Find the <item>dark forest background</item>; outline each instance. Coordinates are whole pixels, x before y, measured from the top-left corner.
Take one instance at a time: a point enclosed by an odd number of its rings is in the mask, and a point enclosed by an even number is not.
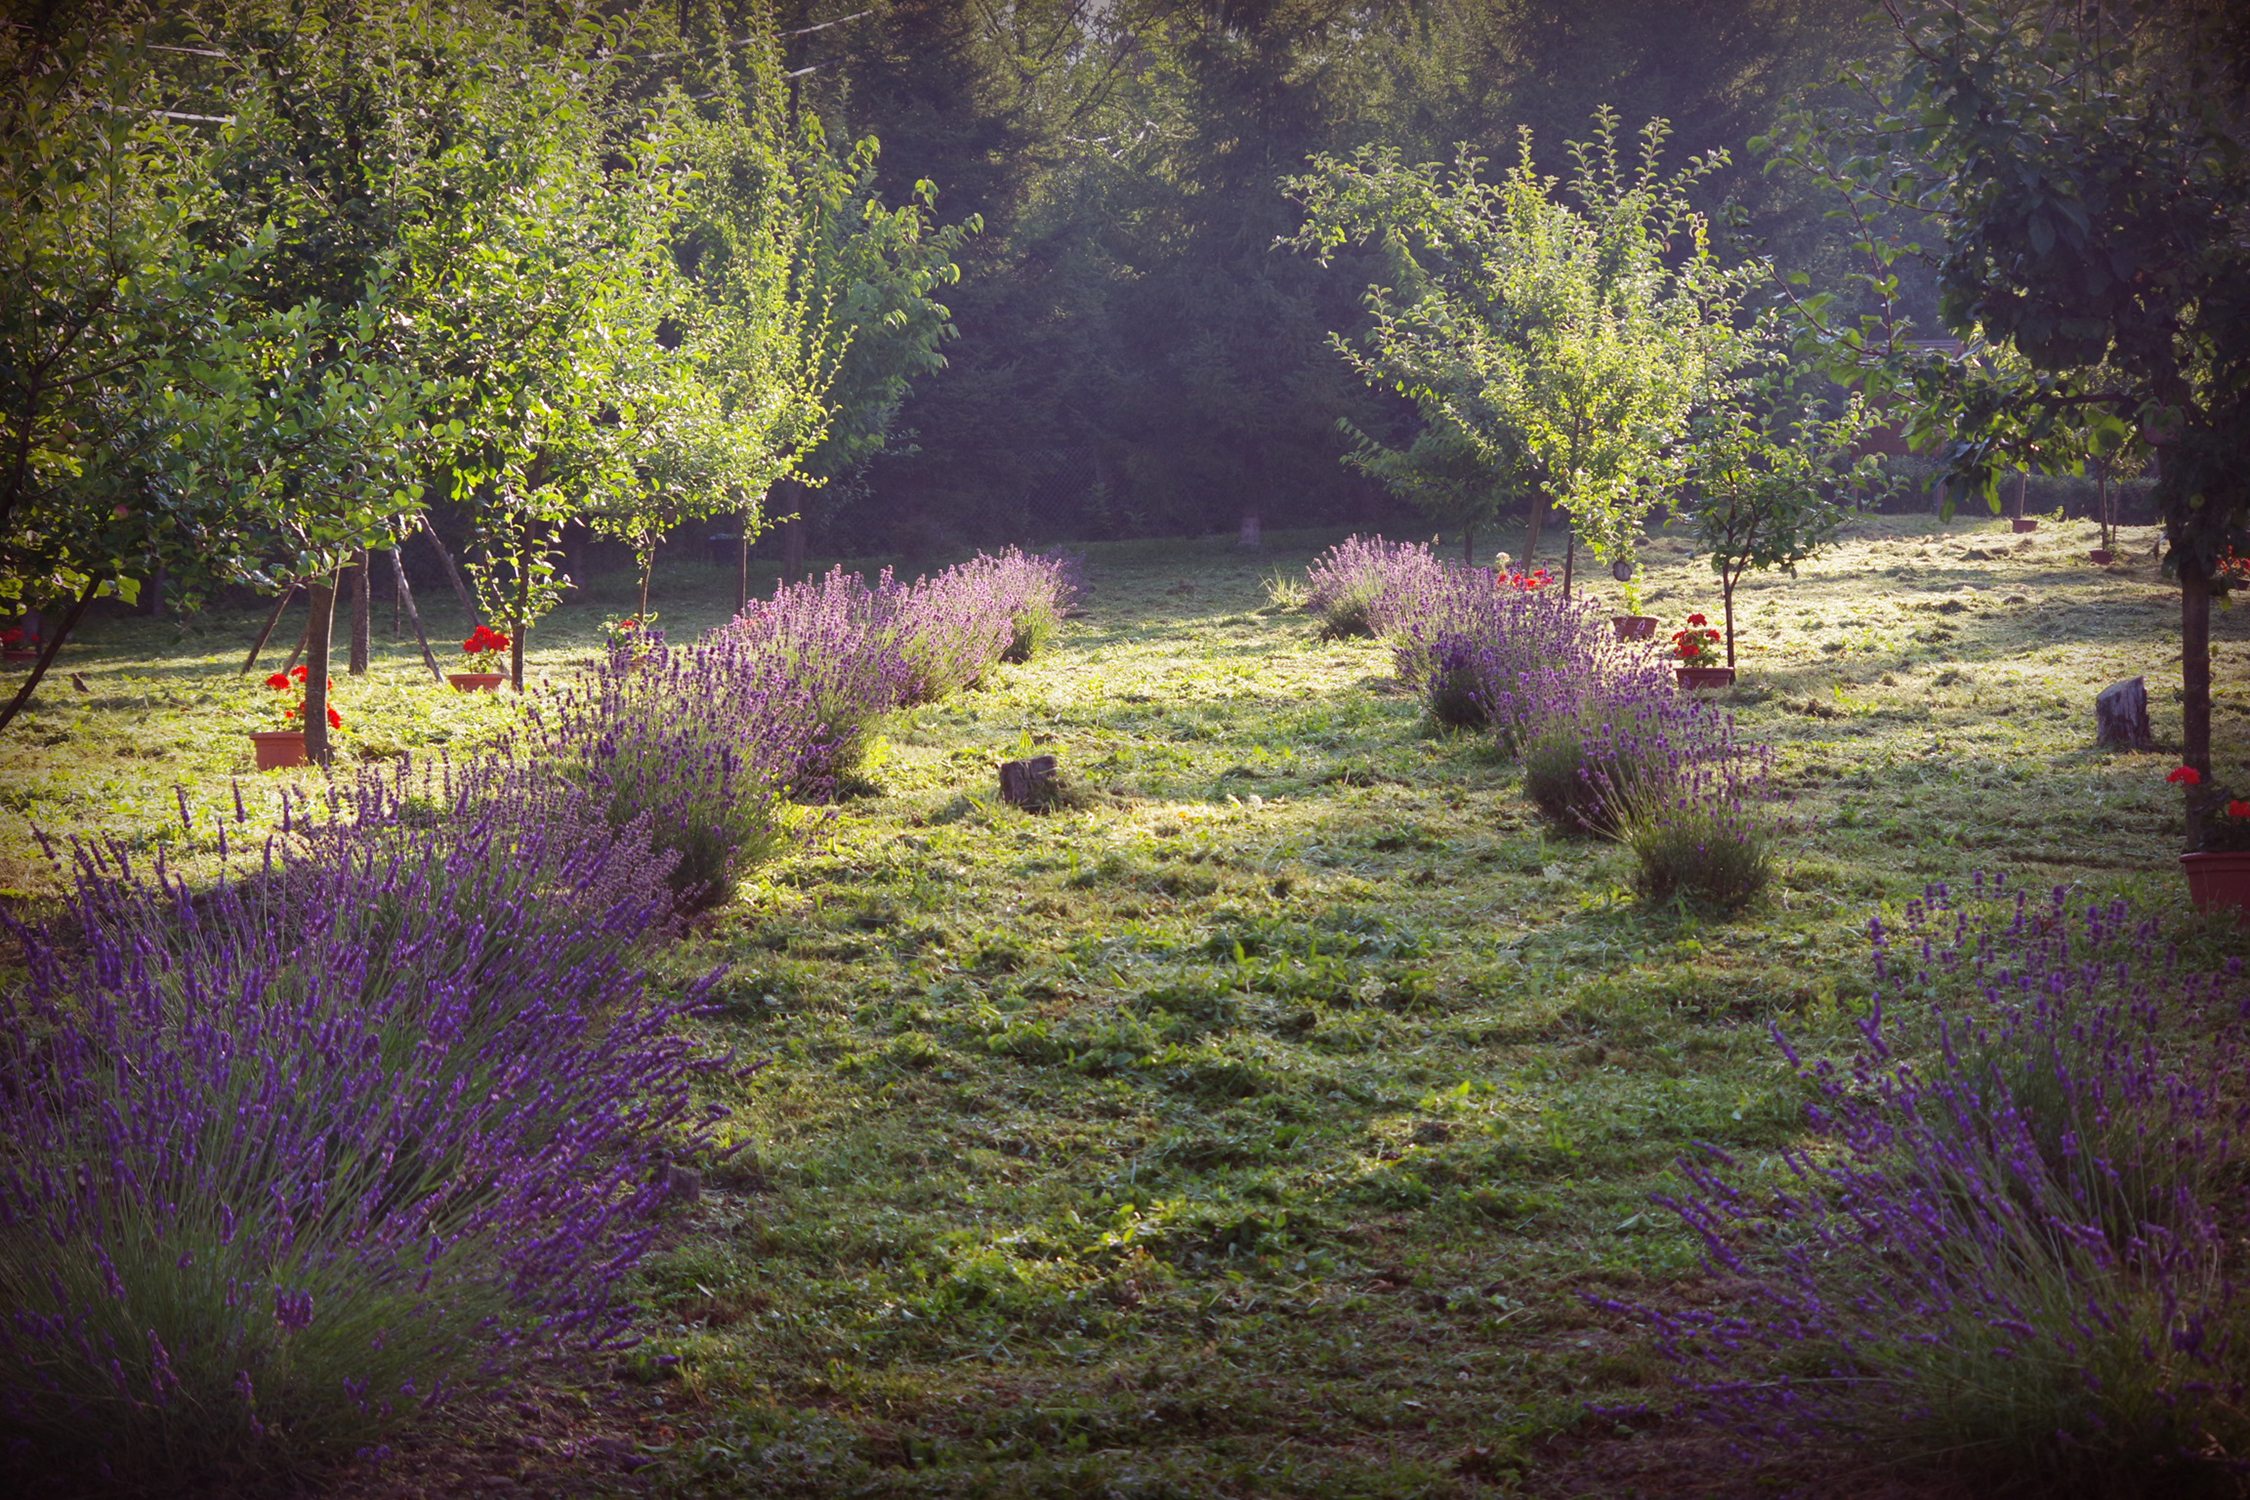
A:
[[[942,218],[983,217],[948,299],[958,330],[942,370],[912,392],[890,449],[807,508],[814,552],[935,552],[970,543],[1211,532],[1255,513],[1269,526],[1408,522],[1412,514],[1341,463],[1340,416],[1377,435],[1408,431],[1411,411],[1362,386],[1325,342],[1328,331],[1354,329],[1373,262],[1344,256],[1328,268],[1274,245],[1298,223],[1277,182],[1315,153],[1385,142],[1420,160],[1450,157],[1457,142],[1504,162],[1528,125],[1542,162],[1558,172],[1599,104],[1615,104],[1631,128],[1653,115],[1674,122],[1674,157],[1721,148],[1733,158],[1704,203],[1735,245],[1817,273],[1836,243],[1814,189],[1768,173],[1747,148],[1787,99],[1883,43],[1866,0],[846,0],[786,8],[785,30],[827,25],[788,42],[801,95],[843,132],[879,135],[884,196],[898,202],[920,178],[937,183]]]

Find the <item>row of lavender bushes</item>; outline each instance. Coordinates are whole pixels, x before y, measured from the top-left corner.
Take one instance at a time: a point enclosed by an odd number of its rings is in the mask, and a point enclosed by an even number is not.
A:
[[[1777,1029],[1774,1037],[1810,1096],[1807,1137],[1774,1160],[1749,1162],[1707,1145],[1683,1165],[1685,1190],[1659,1198],[1700,1240],[1723,1301],[1702,1309],[1607,1303],[1648,1325],[1686,1384],[1690,1411],[1730,1432],[1754,1460],[1854,1443],[1885,1465],[1916,1458],[1986,1475],[2024,1493],[2103,1495],[2241,1494],[2250,1481],[2250,1177],[2250,991],[2241,954],[2193,961],[2124,901],[2024,892],[1979,876],[1964,892],[1932,885],[1896,929],[1871,921],[1874,995],[1848,1059],[1807,1061]]]
[[[851,764],[883,711],[976,682],[998,659],[1050,636],[1072,592],[1060,562],[1009,552],[907,585],[834,576],[787,588],[693,646],[624,648],[533,712],[522,733],[469,766],[396,767],[330,783],[321,802],[286,804],[282,832],[231,856],[231,874],[200,890],[101,844],[56,851],[73,876],[62,916],[33,925],[6,918],[25,975],[0,989],[0,1452],[30,1487],[247,1485],[384,1443],[454,1390],[503,1382],[530,1357],[601,1349],[629,1336],[623,1284],[658,1229],[666,1162],[721,1150],[721,1120],[693,1102],[697,1074],[731,1064],[694,1051],[674,1023],[700,1010],[708,981],[659,996],[643,971],[648,946],[781,845]]]
[[[1607,615],[1587,601],[1565,601],[1543,575],[1473,567],[1439,558],[1428,545],[1355,537],[1330,549],[1311,566],[1305,600],[1328,638],[1374,635],[1390,639],[1399,680],[1419,693],[1432,719],[1448,728],[1485,733],[1523,765],[1525,791],[1544,816],[1562,830],[1617,839],[1636,855],[1637,887],[1652,900],[1685,895],[1722,908],[1741,905],[1763,888],[1771,869],[1766,826],[1754,807],[1768,780],[1770,754],[1738,736],[1730,714],[1676,690],[1671,669],[1648,645],[1619,641]]]

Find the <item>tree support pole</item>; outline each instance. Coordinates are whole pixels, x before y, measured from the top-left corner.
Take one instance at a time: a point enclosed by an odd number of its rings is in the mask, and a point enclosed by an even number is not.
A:
[[[404,567],[400,549],[394,548],[389,551],[395,584],[395,596],[412,622],[416,638],[424,660],[435,682],[443,682],[443,674],[434,656],[419,614]]]
[[[369,551],[362,548],[351,568],[351,611],[348,670],[354,676],[365,675],[369,669],[371,656],[371,621],[372,607]]]
[[[2180,571],[2182,602],[2183,764],[2191,766],[2208,781],[2212,773],[2211,740],[2210,580],[2193,558],[2182,557]],[[2191,796],[2187,800],[2189,846],[2200,847],[2202,798]]]
[[[238,675],[246,675],[254,669],[260,656],[270,640],[288,606],[292,602],[298,587],[296,582],[292,581],[277,602],[257,636]]]
[[[0,731],[4,731],[32,697],[38,685],[51,666],[63,643],[74,629],[99,588],[101,580],[91,577],[85,588],[65,616],[58,629],[47,635],[40,655],[25,681],[4,710],[0,710]]]
[[[453,559],[425,515],[420,518],[422,530],[437,552],[448,580],[460,603],[473,629],[484,623]]]

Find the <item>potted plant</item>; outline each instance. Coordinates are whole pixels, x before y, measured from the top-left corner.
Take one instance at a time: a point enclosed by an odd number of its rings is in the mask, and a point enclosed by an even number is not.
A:
[[[2205,786],[2201,774],[2192,766],[2181,766],[2169,774],[2167,781],[2183,787],[2192,807],[2201,815],[2190,822],[2199,831],[2195,848],[2180,856],[2193,904],[2201,911],[2235,910],[2250,919],[2250,802],[2215,786]]]
[[[4,649],[5,661],[10,664],[26,664],[37,660],[39,653],[39,643],[30,637],[24,627],[18,626],[0,632],[0,649]]]
[[[1620,580],[1620,591],[1625,613],[1610,616],[1616,636],[1620,640],[1651,640],[1659,621],[1657,617],[1642,614],[1642,594],[1639,575],[1634,570]]]
[[[1687,616],[1687,627],[1671,638],[1679,658],[1676,674],[1679,687],[1691,690],[1727,686],[1734,682],[1735,668],[1720,663],[1722,632],[1710,627],[1706,616],[1699,612]]]
[[[266,687],[277,693],[289,695],[289,702],[273,705],[278,711],[278,726],[250,732],[258,770],[263,771],[304,765],[307,760],[303,715],[305,706],[304,686],[309,675],[308,669],[301,665],[285,673],[277,671],[266,679]],[[332,702],[325,713],[330,729],[341,729],[342,717]],[[327,686],[334,691],[331,678]]]
[[[511,637],[480,623],[462,643],[463,671],[447,674],[447,679],[454,689],[461,692],[496,690],[508,674],[500,668],[502,656],[511,647]]]

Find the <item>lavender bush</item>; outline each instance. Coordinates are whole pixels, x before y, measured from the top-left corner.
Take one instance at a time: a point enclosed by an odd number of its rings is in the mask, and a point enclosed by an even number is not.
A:
[[[789,654],[763,650],[756,639],[720,632],[689,648],[654,648],[635,661],[606,663],[586,673],[533,716],[530,742],[536,753],[588,788],[612,827],[643,826],[654,848],[672,858],[668,879],[679,902],[691,908],[724,900],[743,871],[776,853],[789,838],[791,795],[825,796],[834,759],[821,690],[830,680]]]
[[[1310,566],[1306,608],[1321,619],[1323,638],[1334,639],[1385,634],[1398,625],[1415,606],[1424,589],[1442,584],[1451,566],[1436,557],[1428,544],[1402,543],[1356,535],[1330,548]]]
[[[254,869],[197,893],[108,849],[79,849],[67,921],[10,930],[26,956],[27,978],[0,993],[0,1437],[16,1473],[135,1482],[284,1467],[373,1443],[454,1388],[497,1374],[531,1347],[598,1346],[624,1335],[619,1285],[651,1240],[664,1159],[714,1144],[688,1093],[702,1060],[669,1030],[704,989],[663,1004],[646,995],[633,950],[692,904],[717,898],[800,824],[787,799],[824,796],[878,714],[898,700],[960,686],[1051,632],[1072,586],[1061,562],[1011,553],[970,562],[908,589],[833,576],[787,590],[691,648],[639,629],[475,767],[372,772],[293,802]]]
[[[799,795],[820,794],[861,765],[870,732],[880,716],[907,697],[910,671],[888,622],[901,606],[901,591],[886,569],[873,587],[838,567],[821,579],[778,587],[771,598],[758,601],[714,634],[713,640],[726,648],[729,659],[778,664],[811,713],[809,746],[789,789]]]
[[[452,780],[355,787],[342,815],[205,892],[131,868],[117,851],[80,850],[67,922],[14,930],[28,971],[0,1000],[0,1438],[18,1475],[105,1475],[117,1483],[280,1468],[373,1443],[457,1386],[491,1376],[532,1345],[601,1345],[623,1334],[619,1283],[651,1240],[660,1154],[710,1144],[687,1094],[698,1060],[668,1027],[702,992],[665,1004],[647,996],[632,950],[671,915],[664,864],[638,824],[615,829],[580,790],[507,764]]]
[[[1639,1308],[1708,1417],[1761,1446],[1821,1436],[1867,1441],[2078,1494],[2232,1492],[2250,1470],[2241,1254],[2250,1219],[2242,1153],[2246,1085],[2244,969],[2237,957],[2219,974],[2193,973],[2123,901],[2074,903],[2064,888],[2036,900],[1979,879],[1964,902],[1942,885],[1908,906],[1901,932],[1870,923],[1877,989],[1848,1064],[1807,1063],[1776,1035],[1812,1094],[1810,1145],[1783,1153],[1778,1185],[1751,1187],[1751,1170],[1712,1146],[1682,1165],[1689,1191],[1659,1199],[1703,1239],[1708,1269],[1740,1290],[1738,1305],[1711,1312]]]
[[[1687,805],[1739,808],[1745,795],[1762,780],[1767,753],[1740,740],[1732,717],[1701,700],[1669,696],[1569,703],[1532,736],[1522,750],[1525,790],[1540,812],[1561,830],[1624,838],[1630,824],[1658,819]]]
[[[984,554],[919,580],[900,591],[892,620],[892,639],[907,665],[906,704],[927,703],[979,684],[994,662],[1024,659],[1053,634],[1075,589],[1067,564],[1057,557],[1027,554],[1012,548],[1000,554]]]
[[[1518,749],[1543,726],[1624,705],[1670,698],[1674,690],[1671,677],[1646,647],[1617,641],[1608,617],[1583,601],[1571,602],[1519,575],[1441,564],[1434,574],[1401,570],[1387,581],[1377,607],[1394,635],[1394,660],[1400,681],[1421,693],[1434,719],[1457,727],[1486,726],[1510,752]]]

